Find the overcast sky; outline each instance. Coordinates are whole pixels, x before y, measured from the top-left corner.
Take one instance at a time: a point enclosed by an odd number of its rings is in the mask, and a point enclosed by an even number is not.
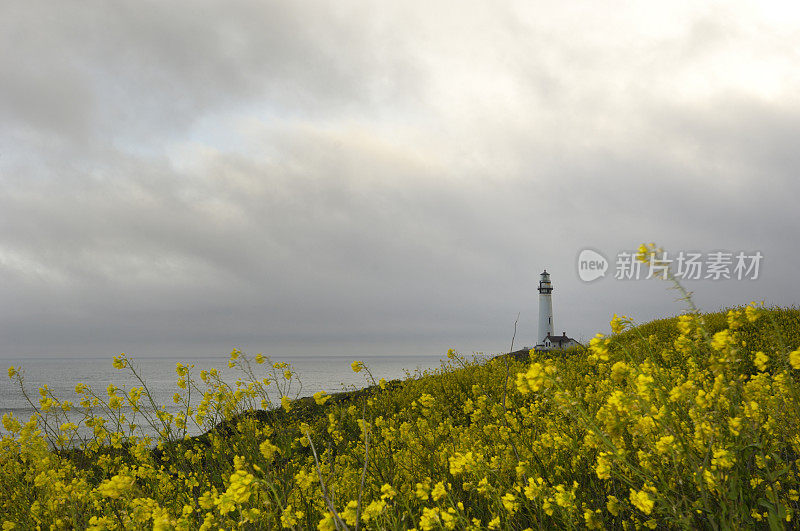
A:
[[[689,282],[703,310],[756,301],[785,306],[798,303],[800,196],[800,10],[794,2],[416,2],[97,1],[66,2],[10,0],[0,3],[0,357],[111,356],[208,356],[228,353],[233,346],[278,357],[306,354],[443,354],[450,346],[466,353],[507,351],[518,313],[517,347],[536,341],[538,275],[545,267],[552,273],[556,330],[582,340],[605,330],[614,311],[644,321],[681,312],[681,305],[663,281],[613,279],[615,254],[651,240],[672,251],[763,253],[758,279]],[[577,254],[586,247],[602,252],[612,263],[606,277],[587,284],[578,277]]]

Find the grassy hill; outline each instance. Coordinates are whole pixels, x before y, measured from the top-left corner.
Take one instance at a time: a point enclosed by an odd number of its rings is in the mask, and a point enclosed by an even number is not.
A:
[[[352,364],[374,385],[356,392],[271,403],[267,392],[297,377],[288,366],[249,359],[235,350],[230,365],[243,373],[241,385],[231,388],[217,374],[178,366],[178,400],[187,400],[187,415],[152,413],[148,417],[163,435],[155,451],[146,440],[118,433],[126,428],[121,413],[147,404],[147,393],[113,393],[109,399],[88,398],[88,406],[117,416],[105,423],[87,415],[95,435],[80,452],[66,449],[71,425],[42,435],[40,425],[4,418],[6,433],[0,444],[0,520],[28,529],[40,524],[101,529],[169,528],[324,529],[393,529],[710,528],[793,527],[798,517],[800,429],[800,310],[744,307],[722,312],[662,319],[634,327],[624,317],[612,320],[613,335],[593,339],[589,345],[562,352],[532,353],[527,361],[511,356],[466,358],[450,351],[441,369],[402,381],[375,382],[361,363]],[[55,427],[64,401],[43,393],[42,417]],[[194,420],[212,428],[201,437],[184,438],[182,427]],[[188,391],[202,400],[188,404]],[[130,370],[124,357],[114,363]]]

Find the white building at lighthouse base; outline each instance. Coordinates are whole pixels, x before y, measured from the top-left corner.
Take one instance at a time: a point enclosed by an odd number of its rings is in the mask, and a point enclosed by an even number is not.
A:
[[[543,343],[535,346],[535,350],[540,351],[563,350],[580,345],[578,341],[572,338],[566,336],[566,331],[561,336],[557,336],[548,334],[545,338]]]

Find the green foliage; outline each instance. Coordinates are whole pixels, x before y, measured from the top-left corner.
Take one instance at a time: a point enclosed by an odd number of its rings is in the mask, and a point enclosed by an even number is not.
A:
[[[85,386],[78,386],[78,407],[41,389],[35,416],[25,424],[6,414],[0,444],[0,517],[5,529],[34,527],[109,529],[208,529],[215,528],[371,529],[732,528],[793,526],[798,508],[800,432],[799,370],[800,364],[800,311],[749,306],[711,314],[689,314],[633,327],[626,317],[612,320],[613,336],[597,336],[589,345],[562,352],[532,352],[524,362],[508,356],[464,358],[451,350],[439,370],[413,375],[402,381],[376,381],[360,361],[352,369],[366,374],[365,390],[292,400],[298,379],[290,366],[233,351],[229,365],[243,375],[236,387],[225,384],[219,373],[178,365],[176,402],[184,405],[182,414],[172,415],[152,403],[144,381],[138,391],[107,389],[104,396]],[[83,412],[80,426],[64,423],[64,411],[75,406]],[[113,362],[118,369],[136,371],[130,360],[121,355]],[[156,441],[143,436],[138,421],[160,433]],[[187,424],[208,428],[202,436],[187,437]],[[19,371],[8,371],[26,392]]]

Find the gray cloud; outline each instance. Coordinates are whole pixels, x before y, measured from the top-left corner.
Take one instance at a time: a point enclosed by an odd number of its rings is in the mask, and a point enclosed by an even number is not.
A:
[[[572,335],[590,337],[615,311],[647,319],[680,311],[672,293],[656,282],[578,281],[574,263],[579,250],[589,245],[610,255],[651,239],[675,250],[760,250],[766,257],[762,279],[755,282],[699,282],[691,286],[707,309],[759,299],[778,304],[796,303],[784,286],[792,281],[798,253],[790,244],[798,226],[795,140],[800,123],[793,61],[798,42],[790,27],[768,13],[750,13],[744,4],[713,12],[692,5],[650,14],[628,6],[583,17],[568,6],[544,12],[527,5],[343,3],[82,3],[11,2],[0,8],[0,311],[0,356],[108,355],[125,349],[133,354],[216,354],[234,345],[276,353],[441,353],[447,348],[494,351],[506,348],[517,312],[521,312],[520,342],[534,342],[537,273],[546,266],[556,281],[556,324]]]

